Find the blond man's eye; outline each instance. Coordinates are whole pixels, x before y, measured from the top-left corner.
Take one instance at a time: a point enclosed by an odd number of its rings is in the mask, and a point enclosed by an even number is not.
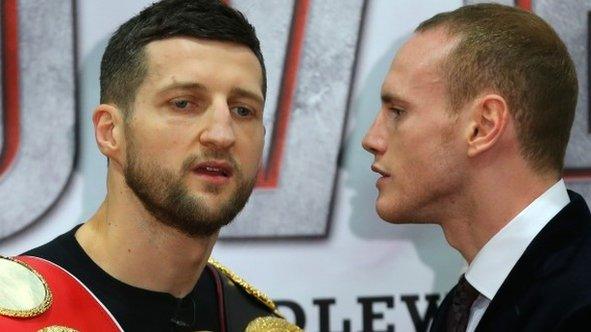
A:
[[[251,110],[245,107],[234,107],[233,109],[232,107],[232,112],[239,116],[240,117],[248,117],[252,115],[253,113]]]

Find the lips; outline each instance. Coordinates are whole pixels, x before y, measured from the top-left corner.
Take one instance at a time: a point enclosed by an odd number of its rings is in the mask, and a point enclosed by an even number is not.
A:
[[[374,172],[379,174],[384,177],[389,177],[390,175],[389,173],[385,171],[379,166],[375,164],[374,163],[371,167],[371,170]]]
[[[197,165],[192,169],[193,173],[209,177],[213,177],[230,178],[233,174],[233,169],[228,162],[221,161],[209,161],[203,162]]]

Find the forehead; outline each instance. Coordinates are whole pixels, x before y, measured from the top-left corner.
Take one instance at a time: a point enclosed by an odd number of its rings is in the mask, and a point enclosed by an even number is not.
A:
[[[249,48],[238,43],[199,39],[188,37],[174,37],[148,43],[145,47],[146,61],[148,69],[147,79],[156,84],[165,84],[177,82],[196,82],[205,85],[209,85],[213,88],[224,86],[239,87],[254,91],[262,97],[262,68],[257,58]]]
[[[402,46],[396,55],[391,65],[387,76],[384,81],[383,90],[396,90],[417,87],[427,87],[435,85],[441,85],[443,81],[441,69],[443,62],[457,44],[457,38],[450,37],[448,33],[444,30],[439,28],[416,33]]]

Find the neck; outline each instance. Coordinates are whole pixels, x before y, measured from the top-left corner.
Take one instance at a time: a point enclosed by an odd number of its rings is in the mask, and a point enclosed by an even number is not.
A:
[[[168,293],[180,299],[191,292],[198,280],[207,262],[218,234],[207,237],[196,238],[190,237],[173,228],[163,224],[146,211],[135,195],[129,193],[129,187],[110,191],[99,209],[92,218],[77,231],[76,238],[82,247],[92,260],[110,275],[127,284],[144,289]]]
[[[463,196],[464,201],[456,205],[455,213],[448,214],[445,219],[441,219],[441,225],[448,243],[462,254],[469,265],[477,254],[489,240],[537,198],[558,181],[557,176],[541,176],[524,167],[507,167],[503,168],[491,167],[490,171],[496,171],[494,175],[489,174],[476,176]]]

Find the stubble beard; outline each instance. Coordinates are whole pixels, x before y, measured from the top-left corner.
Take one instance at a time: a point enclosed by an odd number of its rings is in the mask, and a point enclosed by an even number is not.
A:
[[[126,166],[124,170],[124,177],[127,184],[138,198],[146,210],[157,220],[163,224],[173,228],[190,237],[208,237],[218,232],[220,228],[230,223],[244,207],[250,196],[256,182],[256,176],[246,180],[234,159],[227,152],[213,151],[209,150],[202,154],[188,157],[183,164],[183,170],[178,174],[144,158],[140,158],[132,138],[130,137],[126,140],[129,142]],[[190,193],[184,181],[190,174],[192,165],[210,159],[224,159],[233,166],[233,177],[237,185],[234,193],[225,201],[214,207],[208,207],[206,202],[203,198]],[[206,185],[205,190],[211,194],[218,194],[221,190],[220,186]]]

